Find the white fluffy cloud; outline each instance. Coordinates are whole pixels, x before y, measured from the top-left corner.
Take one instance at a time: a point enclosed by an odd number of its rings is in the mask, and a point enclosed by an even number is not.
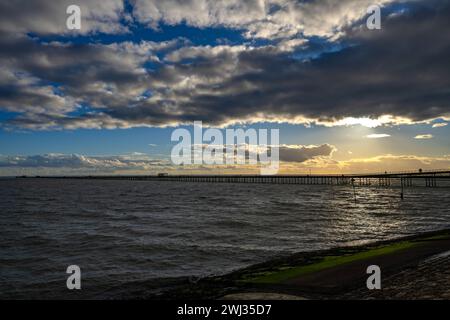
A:
[[[158,167],[168,165],[168,161],[153,159],[146,155],[136,153],[134,154],[118,156],[100,157],[95,157],[73,154],[49,154],[30,156],[0,156],[0,167],[7,168],[60,168],[81,169],[88,170],[92,169],[104,171],[127,170],[149,170]]]
[[[392,135],[386,134],[370,134],[366,136],[366,138],[373,139],[378,139],[387,138],[391,136]]]
[[[224,25],[224,26],[240,28],[246,25],[267,18],[268,2],[263,0],[247,0],[245,1],[237,0],[139,0],[133,0],[133,14],[141,23],[145,23],[155,28],[161,23],[172,25],[183,23],[197,27],[204,27]]]
[[[156,28],[162,23],[172,25],[183,23],[197,27],[205,27],[224,26],[244,30],[245,37],[270,39],[277,38],[287,38],[302,34],[308,36],[335,37],[345,28],[366,15],[368,6],[376,4],[381,6],[396,0],[332,0],[310,1],[260,0],[177,0],[134,0],[134,16],[141,22]]]
[[[31,32],[39,34],[85,34],[94,32],[115,33],[127,32],[129,26],[134,20],[155,29],[159,28],[161,24],[176,25],[184,23],[188,25],[201,28],[222,26],[242,31],[247,38],[262,38],[266,39],[283,38],[290,38],[296,36],[317,36],[330,38],[339,36],[343,29],[366,15],[368,6],[375,4],[382,5],[401,0],[320,0],[308,1],[294,0],[290,1],[280,0],[131,0],[131,12],[127,12],[123,0],[79,0],[75,2],[68,0],[55,1],[51,0],[38,0],[34,1],[18,0],[0,2],[0,30],[11,32]],[[66,25],[67,14],[65,9],[72,4],[80,5],[82,15],[82,30],[76,32],[67,30]]]
[[[433,138],[435,137],[431,134],[423,134],[415,136],[415,139],[418,140],[428,140]]]

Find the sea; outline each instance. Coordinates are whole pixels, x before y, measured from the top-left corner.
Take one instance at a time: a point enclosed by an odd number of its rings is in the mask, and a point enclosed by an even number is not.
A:
[[[178,279],[197,279],[201,277],[224,274],[255,264],[294,253],[354,245],[411,235],[423,232],[450,228],[450,188],[405,188],[404,200],[400,198],[400,189],[371,186],[353,188],[348,186],[193,183],[184,182],[76,180],[68,179],[11,179],[0,179],[0,299],[101,299],[138,298],[147,293],[157,293]],[[81,290],[69,290],[66,285],[68,277],[67,268],[74,265],[81,269]]]

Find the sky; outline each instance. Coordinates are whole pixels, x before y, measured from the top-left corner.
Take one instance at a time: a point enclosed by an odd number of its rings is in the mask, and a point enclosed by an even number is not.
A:
[[[450,1],[442,0],[177,0],[61,0],[0,1],[0,176],[31,175],[195,173],[255,173],[256,168],[249,165],[211,165],[173,166],[170,156],[173,145],[171,135],[176,128],[192,129],[193,121],[201,121],[208,128],[278,129],[280,133],[280,173],[356,173],[450,168],[450,58]],[[81,30],[68,30],[66,23],[68,6],[73,4],[81,7]],[[367,27],[368,7],[375,4],[381,8],[381,29],[372,30]]]

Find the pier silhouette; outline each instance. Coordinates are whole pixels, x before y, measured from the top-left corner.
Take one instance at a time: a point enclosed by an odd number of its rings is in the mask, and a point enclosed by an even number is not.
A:
[[[359,174],[329,174],[277,175],[268,176],[260,175],[186,175],[168,175],[170,174],[121,176],[117,175],[105,176],[61,176],[33,177],[44,179],[84,179],[107,180],[157,181],[196,183],[225,183],[268,184],[289,184],[304,185],[365,186],[372,186],[389,187],[394,186],[403,188],[408,187],[427,187],[431,188],[440,187],[450,187],[450,170],[447,169],[443,170],[425,170],[394,172],[375,173]],[[17,177],[20,178],[30,178],[28,177]]]

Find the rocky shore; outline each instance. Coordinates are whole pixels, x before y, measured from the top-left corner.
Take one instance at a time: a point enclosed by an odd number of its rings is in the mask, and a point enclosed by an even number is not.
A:
[[[341,300],[392,299],[408,300],[415,299],[450,299],[450,230],[443,230],[419,235],[358,246],[338,248],[320,251],[300,253],[249,267],[223,276],[213,277],[184,282],[158,294],[144,295],[146,299],[233,299],[237,300],[268,299],[292,300],[297,299]],[[366,270],[368,265],[379,265],[382,271],[382,290],[369,290],[366,285],[367,275]]]
[[[416,265],[408,267],[404,270],[384,279],[382,290],[369,292],[366,290],[356,290],[342,296],[343,299],[372,299],[395,300],[450,300],[450,250],[443,253],[422,261]]]

